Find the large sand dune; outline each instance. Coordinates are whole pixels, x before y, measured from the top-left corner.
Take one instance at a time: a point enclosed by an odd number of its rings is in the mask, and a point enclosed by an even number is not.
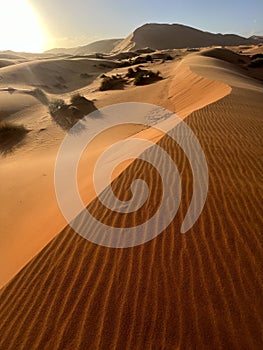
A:
[[[262,84],[249,76],[236,62],[229,62],[228,55],[214,52],[190,55],[181,61],[159,65],[165,80],[151,85],[103,94],[95,93],[97,108],[113,103],[134,101],[155,103],[178,113],[192,129],[198,138],[205,153],[209,170],[209,188],[207,200],[202,214],[192,229],[185,235],[180,234],[180,227],[192,196],[193,186],[191,167],[183,152],[167,135],[163,137],[150,128],[139,133],[156,142],[169,153],[176,163],[181,174],[183,198],[178,213],[172,222],[162,234],[144,245],[127,249],[111,249],[93,244],[82,238],[67,226],[8,283],[1,291],[0,327],[1,331],[0,347],[4,349],[172,349],[262,349],[261,334],[262,284],[260,277],[262,249],[261,235],[263,222],[260,210],[263,192],[262,175]],[[110,212],[94,197],[86,198],[89,186],[82,192],[90,211],[104,222],[112,226],[125,227],[143,222],[153,214],[162,194],[159,176],[149,163],[136,159],[126,168],[117,173],[112,185],[114,193],[122,200],[129,199],[131,182],[139,177],[148,182],[150,196],[144,206],[135,214],[119,214]],[[39,205],[49,206],[48,223],[37,221],[41,229],[50,232],[49,239],[56,232],[51,215],[58,216],[55,198],[36,198],[37,181],[32,180],[33,190],[27,187],[27,195],[36,199]],[[40,244],[20,256],[20,261],[9,273],[9,277],[40,248]],[[61,136],[58,131],[58,139],[49,146],[49,157],[54,158]],[[36,227],[24,226],[20,237],[26,237],[27,231],[31,237]],[[140,131],[135,129],[123,130],[123,138]],[[47,184],[39,188],[40,193],[46,193],[52,182],[48,179]],[[175,179],[171,169],[166,169],[171,178],[171,190]],[[41,211],[33,210],[34,217],[40,219]],[[95,229],[87,222],[83,222],[91,233]],[[52,169],[51,161],[42,168]],[[117,140],[114,132],[108,140]],[[7,180],[9,175],[7,170],[2,182]],[[19,252],[13,235],[14,249]],[[16,163],[9,159],[10,168]],[[153,152],[153,147],[144,152]],[[27,205],[32,207],[30,200]]]
[[[44,107],[40,105],[37,109],[28,108],[12,117],[16,121],[22,121],[31,131],[28,137],[28,143],[13,156],[3,160],[1,164],[1,181],[6,184],[2,188],[1,197],[7,206],[0,212],[0,217],[3,224],[3,233],[0,238],[2,247],[1,262],[6,267],[1,276],[1,284],[5,283],[53,237],[67,224],[59,211],[53,187],[53,168],[60,143],[65,133],[52,123]],[[176,113],[183,118],[195,110],[215,101],[230,93],[231,89],[229,85],[205,78],[190,71],[189,66],[180,61],[169,64],[156,66],[156,69],[161,68],[165,79],[152,86],[143,86],[122,91],[113,91],[105,94],[99,93],[95,94],[97,108],[121,102],[146,102],[162,106]],[[124,139],[141,130],[141,126],[132,126],[114,130],[110,134],[107,142],[97,142],[96,146],[88,149],[86,161],[92,165],[102,150],[115,140]],[[84,201],[87,205],[96,196],[92,184],[92,166],[88,171],[84,165],[83,171],[80,169],[80,186]],[[163,134],[153,130],[145,130],[138,135],[154,142],[158,141]],[[10,220],[10,212],[16,212],[16,220]],[[214,64],[211,68],[215,71],[218,66]],[[120,168],[116,175],[124,168]],[[17,180],[17,171],[20,175]],[[199,56],[195,56],[195,62]],[[85,93],[85,88],[81,91]],[[12,259],[15,254],[16,259]]]
[[[147,47],[157,50],[158,49],[170,49],[193,48],[216,46],[250,45],[259,43],[260,40],[253,38],[246,38],[231,34],[216,34],[199,30],[188,26],[177,24],[165,24],[149,23],[138,28],[125,39],[118,44],[114,49],[115,52],[122,51],[127,51],[141,49]]]

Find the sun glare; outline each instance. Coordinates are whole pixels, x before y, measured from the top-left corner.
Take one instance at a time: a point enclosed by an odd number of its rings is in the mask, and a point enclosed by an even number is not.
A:
[[[42,29],[37,17],[29,4],[27,0],[0,0],[1,8],[0,31],[1,35],[0,38],[0,50],[26,51],[29,52],[42,52],[45,48],[45,34],[43,29]]]

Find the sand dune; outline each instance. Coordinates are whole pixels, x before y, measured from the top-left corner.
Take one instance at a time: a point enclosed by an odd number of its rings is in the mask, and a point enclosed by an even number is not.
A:
[[[91,43],[87,45],[82,46],[73,48],[57,48],[46,51],[46,53],[53,54],[61,54],[61,53],[73,55],[85,55],[93,53],[110,53],[114,48],[122,39],[105,39],[107,40],[102,40]]]
[[[261,178],[262,166],[259,156],[262,134],[261,112],[262,108],[262,92],[234,87],[230,95],[193,113],[185,119],[199,138],[207,159],[209,170],[209,193],[203,213],[193,228],[185,236],[178,233],[190,199],[193,187],[190,167],[184,155],[168,136],[158,142],[175,160],[182,174],[184,199],[177,215],[170,226],[159,236],[147,244],[129,249],[109,249],[89,243],[67,227],[10,282],[1,292],[1,347],[6,349],[21,348],[79,349],[120,348],[202,348],[261,349],[261,327],[262,319],[260,315],[262,285],[259,276],[262,247],[260,240],[262,221],[260,210],[263,186]],[[148,163],[136,160],[113,183],[113,191],[123,199],[127,199],[129,195],[128,189],[133,178],[144,178],[152,191],[149,200],[137,215],[112,215],[95,199],[88,208],[104,222],[121,227],[136,224],[152,213],[160,197],[158,176]]]
[[[4,224],[1,239],[2,254],[0,254],[3,264],[7,267],[1,277],[1,284],[5,283],[53,237],[65,226],[65,222],[58,208],[53,188],[53,168],[59,145],[65,133],[51,122],[51,118],[47,114],[46,107],[40,104],[33,109],[27,108],[21,112],[14,115],[11,120],[22,122],[31,131],[27,138],[28,142],[19,152],[9,159],[5,159],[1,164],[1,181],[7,185],[2,187],[1,196],[8,205],[0,212],[1,220]],[[153,89],[151,85],[131,88],[121,91],[113,91],[109,94],[98,92],[93,94],[97,108],[121,102],[146,102],[156,104],[165,107],[183,117],[195,110],[215,101],[230,93],[231,88],[227,85],[203,78],[193,73],[184,65],[182,69],[177,67],[180,61],[157,65],[155,69],[160,69],[165,79],[155,84]],[[88,172],[85,165],[79,179],[84,203],[88,204],[96,196],[92,187],[92,166]],[[112,132],[108,140],[108,145],[117,138],[124,139],[139,131],[142,127],[126,127],[121,131],[117,129]],[[144,130],[139,136],[156,142],[164,135],[156,130]],[[102,149],[101,145],[88,150],[89,158],[84,158],[92,164]],[[16,212],[17,221],[9,220],[10,211]],[[49,217],[58,219],[49,221],[49,225],[45,224]],[[123,167],[114,175],[116,176],[122,171]],[[211,88],[215,89],[214,94],[210,93]],[[35,218],[29,221],[29,214]],[[18,180],[16,175],[18,170],[20,175]],[[18,200],[12,200],[14,194]],[[86,93],[85,87],[81,92]],[[88,91],[95,89],[89,87]],[[15,254],[17,259],[12,259]],[[16,222],[20,223],[18,228]],[[20,250],[23,244],[24,249]]]
[[[0,121],[17,112],[34,105],[38,102],[37,101],[34,97],[27,95],[15,93],[11,93],[6,91],[1,91],[1,88],[0,91]]]
[[[138,28],[125,39],[118,44],[113,50],[114,52],[136,50],[148,47],[155,50],[162,49],[198,48],[200,47],[221,46],[248,45],[258,44],[260,41],[254,38],[245,38],[237,35],[229,34],[214,34],[183,25],[177,24],[166,24],[148,23]]]
[[[179,168],[182,181],[182,202],[175,218],[163,233],[146,244],[128,249],[111,249],[93,244],[82,238],[67,226],[8,283],[1,291],[0,327],[1,331],[0,347],[4,349],[124,349],[154,348],[159,349],[221,349],[262,349],[261,332],[262,284],[260,279],[262,248],[260,236],[262,230],[261,199],[263,193],[262,174],[262,85],[240,68],[236,60],[229,62],[227,51],[206,52],[201,54],[192,54],[180,61],[159,65],[165,79],[151,86],[145,86],[107,93],[95,92],[97,108],[115,103],[133,101],[155,103],[178,113],[192,129],[198,138],[206,156],[209,170],[209,191],[205,207],[199,219],[191,230],[185,235],[180,234],[180,227],[190,202],[193,190],[193,182],[191,168],[186,156],[170,137],[164,136],[152,129],[142,130],[140,135],[152,140],[168,152]],[[20,260],[5,276],[6,280],[42,246],[34,237],[34,230],[39,229],[38,235],[45,230],[54,236],[63,220],[58,210],[52,190],[52,162],[63,134],[57,130],[57,141],[49,145],[49,151],[39,156],[40,171],[36,179],[33,167],[25,170],[23,180],[31,173],[24,193],[36,201],[34,206],[30,200],[19,213],[22,218],[28,208],[34,208],[30,215],[34,215],[38,226],[24,224],[20,242],[26,239],[28,251],[22,256],[18,254],[18,245],[13,247]],[[80,171],[80,186],[82,195],[94,216],[111,226],[124,227],[141,224],[153,214],[162,196],[161,179],[150,164],[141,160],[136,160],[116,172],[112,186],[114,192],[120,200],[130,199],[130,185],[134,179],[142,178],[148,183],[150,195],[143,207],[137,213],[125,214],[112,213],[90,194],[91,185]],[[117,140],[120,133],[124,138],[139,131],[135,126],[115,133],[109,133],[108,142]],[[98,139],[97,144],[87,153],[92,154],[93,162],[105,145]],[[0,180],[4,183],[15,169],[15,162],[9,159],[9,168],[5,165],[5,176]],[[167,169],[171,179],[171,199],[175,179],[171,169]],[[96,234],[94,227],[87,222],[82,222],[91,234]],[[7,251],[4,264],[15,255]],[[159,157],[150,147],[146,151],[153,157]],[[41,173],[48,170],[50,177],[43,177]],[[44,207],[47,216],[40,219]],[[40,176],[45,184],[39,188]],[[107,187],[103,196],[110,195]],[[32,153],[27,161],[32,161]],[[32,194],[38,190],[38,196]]]
[[[2,68],[0,72],[0,87],[3,86],[21,87],[30,86],[38,87],[50,93],[55,93],[57,94],[72,91],[87,85],[89,83],[104,71],[113,69],[117,64],[110,60],[79,58],[70,58],[66,59],[60,58],[55,58],[57,59],[36,60]]]

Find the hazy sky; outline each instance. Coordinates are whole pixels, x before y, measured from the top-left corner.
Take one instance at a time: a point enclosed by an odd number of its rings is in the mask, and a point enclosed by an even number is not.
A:
[[[22,38],[24,28],[20,26],[23,19],[18,19],[19,11],[17,5],[21,2],[25,6],[30,7],[31,14],[24,15],[24,20],[27,24],[27,32],[38,33],[38,29],[42,32],[41,45],[33,42],[37,34],[31,40],[28,36],[28,48],[30,39],[34,48],[69,47],[86,44],[93,41],[105,38],[116,38],[125,37],[137,27],[145,23],[153,22],[166,23],[181,23],[212,32],[235,33],[247,36],[254,34],[263,35],[263,0],[253,0],[249,1],[239,0],[165,0],[161,1],[153,0],[93,0],[0,0],[2,18],[10,22],[10,26],[16,26],[19,33],[19,24]],[[5,38],[5,46],[0,35],[0,49],[7,49],[9,33]],[[13,19],[11,14],[4,9],[11,5],[13,9]],[[10,49],[14,49],[14,44],[10,43]],[[34,18],[38,21],[38,27],[34,22]],[[22,47],[23,42],[21,38],[20,46]],[[3,35],[2,28],[0,34]]]

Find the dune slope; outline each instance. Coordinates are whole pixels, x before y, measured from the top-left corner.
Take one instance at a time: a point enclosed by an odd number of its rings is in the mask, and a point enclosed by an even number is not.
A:
[[[19,123],[23,122],[31,131],[27,137],[25,145],[11,157],[2,159],[0,166],[1,170],[0,181],[6,185],[0,188],[0,196],[5,204],[0,213],[0,220],[2,224],[2,231],[0,237],[0,264],[4,267],[0,277],[0,287],[5,284],[56,235],[63,229],[66,224],[57,204],[54,188],[53,171],[57,152],[65,133],[51,122],[43,105],[32,110],[28,109],[16,114],[12,118]],[[161,64],[154,69],[161,69],[164,79],[155,84],[138,87],[132,87],[126,90],[106,92],[105,94],[99,93],[95,95],[97,108],[123,102],[146,102],[159,105],[177,113],[180,117],[184,118],[192,112],[223,97],[231,92],[230,86],[225,83],[215,81],[212,76],[208,79],[192,72],[188,65],[183,64],[179,65],[176,61],[169,64]],[[141,130],[140,126],[124,127],[110,131],[108,137],[102,142],[98,140],[95,145],[88,148],[84,164],[79,170],[79,186],[84,203],[87,205],[96,197],[92,183],[93,175],[91,166],[105,146],[119,139],[125,139]],[[164,135],[153,129],[142,131],[136,136],[156,142]],[[130,162],[126,162],[118,170],[114,177],[127,167]],[[215,75],[218,62],[211,67]],[[16,220],[10,220],[13,212],[16,216]],[[86,95],[86,87],[80,92]],[[171,122],[168,128],[174,127]],[[95,88],[88,86],[88,90]],[[194,56],[194,62],[198,59]],[[88,170],[85,164],[89,164]]]
[[[179,24],[168,24],[148,23],[138,28],[125,39],[120,42],[113,50],[114,52],[121,51],[125,51],[141,49],[147,47],[158,50],[159,49],[194,48],[214,46],[248,45],[257,44],[261,41],[251,38],[246,38],[232,34],[217,34],[206,32],[187,26]]]
[[[193,184],[190,165],[182,151],[167,135],[157,143],[169,153],[179,168],[182,180],[183,198],[177,215],[164,232],[153,240],[143,245],[128,249],[111,249],[93,244],[78,235],[68,226],[34,258],[1,292],[0,327],[1,331],[0,348],[5,349],[156,349],[262,349],[262,343],[262,298],[261,259],[263,251],[261,235],[263,222],[260,210],[263,192],[262,173],[262,90],[257,86],[252,90],[253,80],[249,80],[240,87],[233,85],[231,94],[192,113],[185,120],[198,137],[206,156],[209,170],[209,191],[204,209],[199,219],[189,232],[182,235],[179,230],[191,198]],[[150,197],[142,208],[135,214],[117,214],[105,209],[97,199],[89,203],[89,210],[103,222],[114,226],[125,227],[143,222],[152,214],[160,200],[162,192],[158,175],[148,163],[136,159],[112,184],[115,194],[122,200],[129,199],[131,181],[138,178],[145,179],[150,189]],[[175,179],[171,172],[171,190]],[[94,227],[87,226],[91,233]]]

